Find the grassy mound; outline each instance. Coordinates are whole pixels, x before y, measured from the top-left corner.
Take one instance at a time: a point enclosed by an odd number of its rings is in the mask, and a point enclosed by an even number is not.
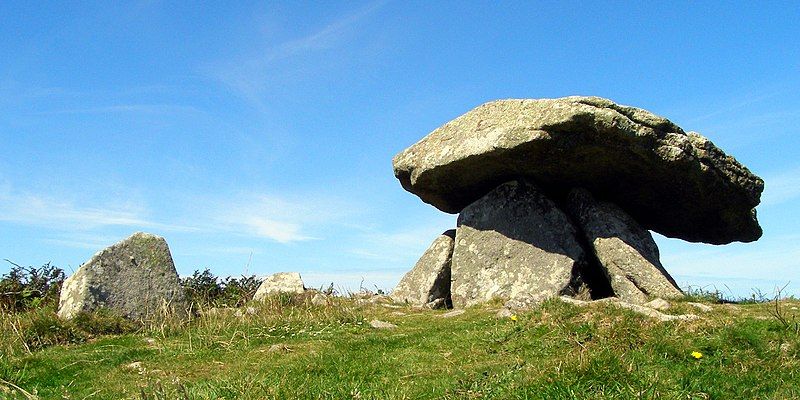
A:
[[[391,304],[375,304],[354,299],[331,298],[328,305],[314,306],[308,296],[277,296],[263,303],[251,303],[243,307],[207,309],[201,316],[187,322],[163,321],[131,327],[109,315],[89,315],[76,322],[59,322],[50,310],[0,315],[0,398],[129,399],[439,399],[632,399],[718,399],[741,398],[781,399],[800,398],[800,302],[793,300],[755,304],[712,304],[713,311],[702,312],[685,302],[675,302],[668,314],[694,313],[703,316],[700,320],[660,322],[608,303],[581,307],[553,300],[527,312],[498,318],[492,305],[469,309],[459,316],[443,317],[445,311],[418,310]],[[392,329],[374,329],[369,322],[376,319],[398,325]]]

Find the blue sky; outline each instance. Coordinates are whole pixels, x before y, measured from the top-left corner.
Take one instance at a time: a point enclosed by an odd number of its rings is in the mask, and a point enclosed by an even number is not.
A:
[[[800,141],[797,134],[800,118],[800,3],[794,2],[358,2],[221,2],[209,5],[149,1],[80,3],[0,1],[0,249],[0,257],[29,266],[50,261],[70,272],[102,248],[142,229],[167,237],[180,274],[207,267],[219,275],[261,274],[299,270],[310,287],[332,282],[341,288],[392,287],[438,233],[454,226],[455,216],[444,214],[403,190],[392,174],[391,157],[442,124],[484,102],[502,98],[538,98],[593,94],[653,111],[706,136],[767,181],[759,213],[765,235],[756,243],[715,246],[689,243],[657,236],[664,264],[682,286],[716,288],[731,296],[748,296],[754,288],[770,295],[777,285],[800,296]]]

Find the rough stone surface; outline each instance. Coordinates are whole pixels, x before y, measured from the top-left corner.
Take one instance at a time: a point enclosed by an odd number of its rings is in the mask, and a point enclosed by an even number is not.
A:
[[[584,301],[565,296],[559,297],[562,301],[576,306],[583,307],[596,304],[613,304],[621,308],[624,308],[651,318],[659,320],[660,322],[677,321],[691,321],[699,319],[701,318],[697,315],[691,314],[671,315],[662,313],[652,308],[621,301],[617,298],[608,298],[595,301]]]
[[[714,309],[712,307],[701,303],[691,302],[687,302],[686,304],[693,307],[698,309],[704,312],[710,312]]]
[[[234,314],[237,317],[241,318],[246,316],[255,315],[257,311],[254,307],[249,306],[243,309],[237,309]]]
[[[280,293],[294,293],[299,294],[304,293],[305,289],[300,274],[296,272],[281,272],[268,276],[259,287],[254,295],[254,300],[262,300],[270,295]]]
[[[669,309],[672,305],[667,301],[661,298],[657,298],[644,304],[644,306],[657,310],[662,311]]]
[[[451,318],[465,314],[465,310],[461,309],[458,310],[453,310],[440,315],[441,318]]]
[[[311,298],[311,303],[316,306],[325,306],[328,304],[328,300],[327,296],[321,293],[317,293]]]
[[[533,304],[557,295],[577,293],[581,285],[580,271],[583,266],[585,254],[578,242],[575,229],[565,214],[531,184],[523,181],[512,181],[499,186],[482,198],[465,208],[459,216],[452,264],[452,299],[455,307],[463,307],[485,302],[497,297],[519,304]]]
[[[616,296],[625,301],[640,304],[647,302],[649,297],[673,298],[682,297],[682,293],[673,279],[660,263],[658,248],[649,231],[643,228],[626,213],[613,204],[606,202],[597,202],[586,189],[575,189],[570,192],[567,203],[567,210],[578,223],[588,243],[599,262]]]
[[[106,308],[130,319],[142,319],[158,315],[163,312],[174,313],[181,316],[186,316],[187,305],[167,243],[162,237],[146,233],[139,232],[97,253],[64,282],[60,295],[58,315],[64,319],[71,319],[80,312]]]
[[[375,319],[375,320],[370,321],[371,328],[372,327],[376,329],[392,329],[397,328],[397,325],[387,322]]]
[[[449,230],[436,238],[410,271],[406,273],[392,292],[390,297],[395,301],[408,303],[415,306],[421,306],[431,304],[431,306],[450,306],[451,266],[455,234],[455,230]]]
[[[568,97],[557,99],[498,100],[484,104],[436,129],[423,139],[394,157],[394,171],[404,188],[445,212],[456,213],[504,182],[522,177],[529,178],[547,191],[561,195],[573,187],[585,187],[602,200],[617,204],[645,227],[665,235],[686,240],[721,244],[737,241],[749,242],[758,239],[762,232],[757,220],[754,207],[759,204],[764,182],[704,137],[694,132],[687,133],[668,120],[641,109],[623,106],[598,97]]]

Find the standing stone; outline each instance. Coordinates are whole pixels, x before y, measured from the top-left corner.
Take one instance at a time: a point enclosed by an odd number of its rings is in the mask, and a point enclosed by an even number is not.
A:
[[[659,251],[649,231],[643,228],[626,213],[612,203],[595,201],[591,194],[583,189],[577,189],[570,192],[567,209],[580,226],[602,267],[616,296],[625,301],[640,304],[647,302],[649,297],[675,298],[683,295],[673,279],[659,262]]]
[[[466,207],[459,216],[452,265],[452,301],[457,308],[489,301],[494,298],[501,298],[509,301],[509,305],[519,307],[532,304],[554,296],[576,294],[582,285],[581,270],[586,256],[577,239],[577,232],[566,215],[560,210],[533,185],[524,181],[512,181],[499,186],[480,199]]]
[[[142,319],[157,315],[164,310],[182,316],[186,315],[187,305],[168,246],[164,238],[146,233],[139,232],[97,253],[64,282],[60,296],[58,316],[64,319],[70,319],[83,311],[89,312],[101,308],[108,308],[130,319]]]
[[[435,239],[416,264],[400,281],[391,294],[392,300],[399,302],[407,302],[415,306],[423,306],[427,304],[435,304],[440,307],[448,307],[452,306],[450,295],[451,282],[451,264],[456,230],[448,230]]]
[[[259,287],[254,295],[254,300],[262,300],[270,295],[280,293],[290,293],[299,294],[304,293],[305,289],[300,274],[296,272],[281,272],[268,276]]]

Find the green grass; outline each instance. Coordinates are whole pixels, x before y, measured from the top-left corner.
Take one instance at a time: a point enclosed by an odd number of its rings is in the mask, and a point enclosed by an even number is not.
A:
[[[605,303],[581,308],[553,300],[511,319],[498,319],[490,306],[470,309],[459,317],[441,318],[443,312],[360,304],[343,298],[326,307],[313,307],[307,300],[282,297],[257,306],[255,314],[238,317],[229,311],[200,317],[181,326],[154,323],[132,331],[115,320],[91,323],[92,333],[70,323],[53,323],[54,337],[28,351],[21,330],[33,326],[30,315],[0,315],[0,398],[83,399],[431,399],[800,399],[800,334],[797,330],[800,302],[791,299],[778,304],[782,318],[775,317],[775,303],[716,305],[698,321],[661,323]],[[395,323],[397,329],[375,330],[368,325],[373,318]],[[680,301],[669,313],[701,312]],[[692,358],[691,351],[701,351],[703,358]],[[41,325],[37,335],[48,334]],[[46,321],[46,314],[34,317]]]

